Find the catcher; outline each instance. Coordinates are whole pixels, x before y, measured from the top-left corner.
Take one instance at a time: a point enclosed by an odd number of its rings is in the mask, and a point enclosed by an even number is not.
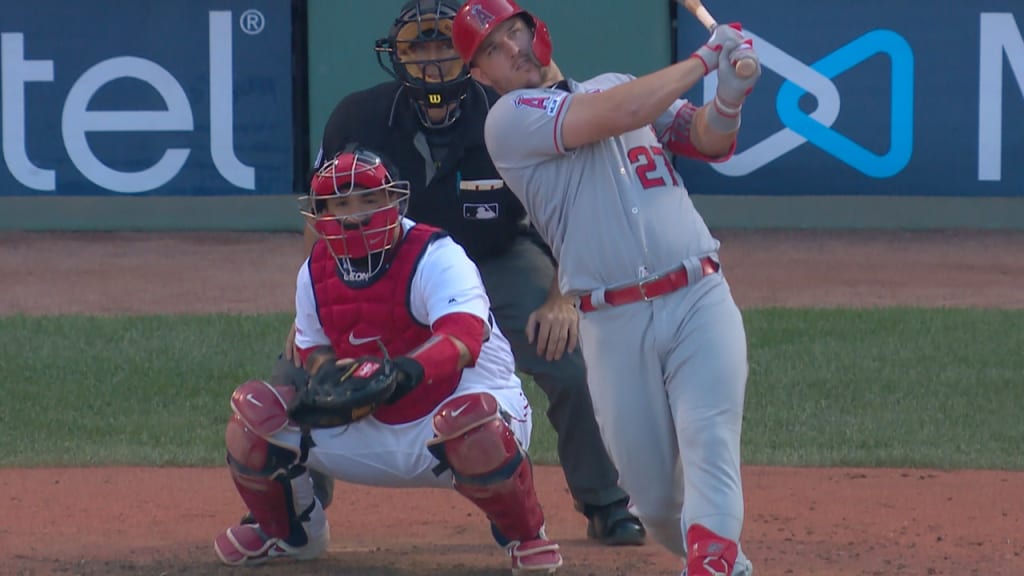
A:
[[[296,345],[310,377],[303,387],[275,386],[256,380],[243,383],[231,396],[232,415],[226,428],[227,460],[236,487],[256,522],[233,525],[215,539],[215,552],[226,565],[254,565],[274,558],[313,559],[326,552],[330,530],[320,501],[315,497],[309,471],[313,469],[343,481],[387,487],[453,487],[487,515],[494,536],[511,558],[513,573],[531,571],[554,572],[562,563],[558,545],[545,537],[543,513],[534,489],[528,449],[532,425],[530,408],[516,375],[509,343],[490,319],[489,304],[478,272],[461,247],[439,230],[404,218],[409,183],[393,181],[380,158],[366,151],[341,152],[313,176],[310,193],[299,201],[319,238],[298,274],[296,294]]]

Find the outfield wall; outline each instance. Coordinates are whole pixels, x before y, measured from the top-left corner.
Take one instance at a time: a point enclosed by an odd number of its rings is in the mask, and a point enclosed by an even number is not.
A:
[[[187,3],[141,3],[129,0],[34,1],[0,0],[3,164],[0,168],[0,229],[76,230],[155,229],[298,229],[293,191],[301,188],[330,110],[343,95],[388,78],[374,59],[373,42],[384,34],[403,0],[191,0]],[[767,4],[753,0],[734,0],[712,8],[721,21],[740,19],[756,40],[766,72],[746,107],[740,144],[733,161],[711,167],[681,160],[677,163],[709,224],[721,227],[1024,228],[1024,10],[1018,0],[942,0],[926,22],[908,0],[865,0],[838,8],[788,0]],[[580,78],[610,70],[644,74],[685,56],[707,35],[685,12],[674,27],[675,7],[669,0],[636,0],[624,11],[622,0],[521,0],[524,6],[538,11],[553,31],[556,58],[565,73]],[[714,92],[714,76],[686,95],[701,103]]]

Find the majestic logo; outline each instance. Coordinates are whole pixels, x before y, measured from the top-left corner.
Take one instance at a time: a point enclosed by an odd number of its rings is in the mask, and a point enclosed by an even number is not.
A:
[[[494,21],[495,17],[478,4],[471,7],[469,14],[473,19],[480,30],[485,29]]]
[[[914,78],[914,54],[904,37],[890,30],[874,30],[861,36],[809,66],[801,62],[752,32],[745,30],[753,40],[763,66],[774,70],[786,79],[776,97],[776,108],[784,128],[738,154],[726,162],[712,165],[720,173],[731,176],[742,176],[752,172],[805,143],[810,142],[868,176],[879,178],[891,177],[904,169],[910,160],[913,146]],[[891,62],[890,148],[885,154],[878,155],[831,128],[840,113],[840,94],[831,79],[879,53],[889,55]],[[704,98],[706,102],[714,97],[717,86],[717,74],[712,74],[704,80]],[[808,92],[817,99],[817,107],[810,115],[800,110],[799,101]]]

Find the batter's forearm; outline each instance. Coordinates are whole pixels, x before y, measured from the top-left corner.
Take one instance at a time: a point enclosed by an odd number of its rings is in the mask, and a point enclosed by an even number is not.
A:
[[[614,87],[602,94],[607,100],[607,113],[621,115],[629,124],[620,133],[640,128],[651,124],[675,102],[679,95],[687,91],[704,78],[704,68],[698,59],[690,58],[666,68]]]
[[[735,143],[740,123],[739,110],[735,111],[735,116],[724,116],[715,107],[714,100],[698,109],[694,115],[693,124],[690,131],[690,139],[694,147],[700,152],[708,157],[715,158],[727,155],[731,152]]]
[[[629,132],[650,125],[678,99],[680,94],[687,92],[704,77],[704,66],[699,59],[690,58],[666,68],[619,85],[602,92],[590,94],[575,94],[564,120],[562,132],[565,148],[571,149]]]

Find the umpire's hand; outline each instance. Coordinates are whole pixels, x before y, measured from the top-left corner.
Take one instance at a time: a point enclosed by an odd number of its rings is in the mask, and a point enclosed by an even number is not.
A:
[[[553,295],[540,307],[531,313],[528,318],[525,330],[528,341],[537,345],[537,354],[549,361],[558,360],[567,352],[572,352],[576,348],[578,340],[578,315],[573,298],[560,295]]]
[[[293,322],[286,338],[284,350],[284,357],[292,362],[296,367],[301,368],[302,364],[301,358],[298,349],[295,345],[296,331],[296,324]]]

